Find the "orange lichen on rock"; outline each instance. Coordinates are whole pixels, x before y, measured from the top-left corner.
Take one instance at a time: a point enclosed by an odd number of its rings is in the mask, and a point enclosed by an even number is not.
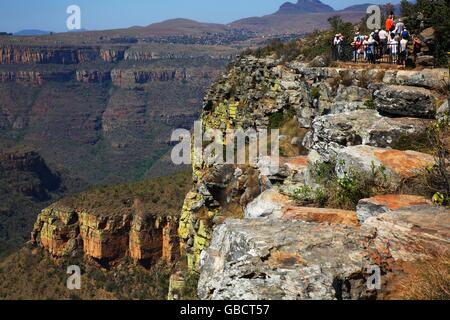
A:
[[[309,222],[339,224],[355,227],[360,226],[357,217],[356,212],[343,210],[322,208],[300,207],[287,206],[283,208],[281,218],[287,220],[299,220]]]
[[[391,195],[380,195],[367,199],[371,202],[377,205],[381,205],[393,211],[408,207],[420,205],[430,205],[432,204],[431,200],[421,196],[411,195],[401,195],[393,194]]]
[[[382,163],[387,167],[402,177],[407,178],[415,176],[421,170],[430,166],[434,164],[434,158],[430,155],[421,153],[413,151],[407,151],[391,150],[385,149],[387,150],[378,150],[374,151],[374,156]]]

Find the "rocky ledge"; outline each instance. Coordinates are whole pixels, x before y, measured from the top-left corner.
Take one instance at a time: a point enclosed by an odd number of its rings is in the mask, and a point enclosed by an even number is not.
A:
[[[32,234],[32,242],[43,247],[56,258],[80,254],[102,263],[111,263],[127,256],[138,262],[153,264],[161,260],[169,264],[175,261],[178,255],[178,242],[176,241],[177,221],[176,217],[159,217],[154,215],[135,212],[125,212],[121,214],[98,214],[91,210],[76,209],[55,203],[41,212],[35,224]]]
[[[198,292],[200,299],[357,299],[390,297],[397,278],[405,275],[404,263],[421,261],[432,258],[431,252],[449,249],[450,209],[431,204],[428,175],[436,170],[438,164],[431,148],[421,145],[436,122],[435,118],[444,119],[449,116],[443,106],[448,105],[442,82],[448,81],[448,69],[430,69],[419,71],[319,67],[296,61],[286,64],[273,59],[247,56],[236,61],[212,87],[206,97],[202,117],[204,129],[279,128],[281,132],[280,143],[282,158],[260,157],[257,165],[215,165],[194,161],[194,187],[186,198],[179,227],[181,254],[187,256],[189,269],[200,273]],[[368,290],[367,281],[373,267],[379,268],[382,280],[381,290]],[[279,163],[277,170],[271,171],[271,163]]]

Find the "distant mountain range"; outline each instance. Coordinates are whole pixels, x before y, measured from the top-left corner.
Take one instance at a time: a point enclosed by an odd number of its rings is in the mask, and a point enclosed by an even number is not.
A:
[[[137,26],[126,29],[95,31],[88,32],[94,37],[100,33],[104,33],[116,36],[132,36],[136,37],[159,36],[180,36],[185,35],[194,36],[209,33],[224,33],[233,29],[244,29],[265,36],[273,36],[289,34],[303,34],[311,32],[315,30],[321,30],[328,27],[328,19],[333,16],[338,15],[344,20],[349,22],[356,23],[364,16],[367,8],[371,3],[358,4],[350,6],[341,10],[336,10],[329,5],[325,4],[319,0],[297,0],[297,3],[287,2],[281,5],[278,11],[272,14],[260,17],[251,17],[235,21],[227,25],[211,23],[203,23],[187,19],[172,19],[142,27]],[[14,34],[20,36],[30,36],[47,35],[51,32],[39,30],[23,30]],[[399,14],[400,4],[395,5],[396,14]],[[79,30],[78,32],[83,32],[88,30]]]
[[[330,6],[325,4],[318,0],[298,0],[296,4],[289,2],[284,3],[280,8],[276,14],[302,14],[306,13],[327,12],[331,12],[335,10]]]
[[[232,23],[231,26],[237,28],[241,28],[250,30],[254,32],[272,35],[302,33],[308,33],[317,30],[328,28],[328,19],[332,16],[339,15],[343,20],[355,23],[359,21],[364,15],[369,4],[355,5],[338,11],[318,0],[298,0],[297,3],[286,2],[280,7],[278,11],[272,14],[261,17],[253,17],[239,20]]]
[[[14,33],[14,35],[19,36],[33,36],[44,35],[48,35],[52,32],[48,31],[41,30],[35,29],[26,29],[18,32]]]

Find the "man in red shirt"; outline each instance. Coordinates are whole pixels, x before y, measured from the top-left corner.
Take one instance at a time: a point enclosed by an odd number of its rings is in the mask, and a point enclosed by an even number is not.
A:
[[[391,32],[395,30],[395,23],[393,17],[393,15],[390,15],[386,21],[386,30],[387,32]]]

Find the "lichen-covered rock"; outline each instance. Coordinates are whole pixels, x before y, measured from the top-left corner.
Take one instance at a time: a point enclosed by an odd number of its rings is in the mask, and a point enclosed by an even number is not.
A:
[[[377,293],[368,291],[365,283],[367,269],[371,263],[365,248],[368,239],[374,236],[374,231],[360,232],[356,229],[347,226],[311,223],[297,221],[256,219],[258,220],[229,220],[216,228],[201,274],[198,289],[200,299],[266,300],[327,299],[357,299],[371,296]]]
[[[390,257],[395,261],[413,261],[427,258],[435,252],[445,252],[450,247],[450,210],[445,208],[427,205],[422,206],[418,205],[393,211],[389,211],[380,215],[371,217],[366,220],[362,227],[363,230],[376,230],[377,234],[373,242],[377,252],[381,254],[377,263],[390,263],[386,257]]]
[[[436,114],[437,121],[438,120],[442,120],[446,117],[449,117],[450,119],[450,114],[449,101],[447,100],[440,106]]]
[[[374,102],[376,107],[379,112],[393,116],[413,117],[424,118],[434,118],[436,111],[437,96],[430,90],[423,88],[404,86],[385,86],[374,93]]]
[[[360,200],[357,207],[357,212],[358,220],[363,224],[368,218],[377,216],[384,213],[417,206],[429,206],[433,203],[428,199],[421,196],[409,195],[401,195],[393,194],[391,195],[379,195],[371,198],[365,199]]]
[[[405,70],[393,71],[393,76],[389,79],[386,78],[386,82],[390,84],[394,84],[404,86],[409,86],[422,87],[432,89],[432,88],[437,89],[444,87],[447,82],[448,84],[449,74],[448,69],[426,69],[419,71],[411,71]]]
[[[398,187],[400,183],[406,179],[415,177],[424,173],[426,169],[433,166],[435,162],[433,156],[426,154],[413,151],[402,151],[390,149],[377,148],[365,145],[358,145],[349,147],[342,149],[338,152],[336,171],[339,177],[343,177],[346,175],[352,175],[355,171],[370,177],[374,172],[381,171],[385,183],[393,187]]]
[[[290,220],[296,220],[300,221],[322,223],[337,224],[346,225],[352,227],[356,227],[360,225],[357,218],[356,212],[352,211],[335,209],[325,208],[301,207],[293,206],[289,206],[289,203],[285,203],[278,218]]]
[[[282,210],[284,206],[290,203],[290,199],[286,196],[280,193],[273,189],[268,189],[270,190],[265,191],[252,202],[248,204],[245,210],[245,218],[263,218],[263,217],[280,218]]]
[[[129,212],[122,215],[113,214],[109,215],[96,214],[87,210],[65,207],[56,203],[40,212],[32,233],[32,242],[40,245],[57,258],[79,254],[102,261],[111,262],[129,256],[136,261],[144,262],[153,264],[161,260],[171,264],[179,255],[177,236],[177,219],[173,217],[159,217],[155,215]]]
[[[356,86],[351,86],[347,87],[345,86],[340,86],[337,91],[334,101],[331,106],[331,113],[338,114],[344,112],[349,112],[361,109],[367,109],[366,102],[372,98],[369,90]]]
[[[311,131],[305,136],[304,144],[307,148],[315,150],[324,158],[327,159],[336,153],[339,149],[356,145],[367,145],[384,148],[390,146],[404,135],[418,135],[426,132],[427,122],[422,119],[410,118],[395,118],[383,117],[375,110],[359,110],[355,111],[318,117],[314,120]]]

